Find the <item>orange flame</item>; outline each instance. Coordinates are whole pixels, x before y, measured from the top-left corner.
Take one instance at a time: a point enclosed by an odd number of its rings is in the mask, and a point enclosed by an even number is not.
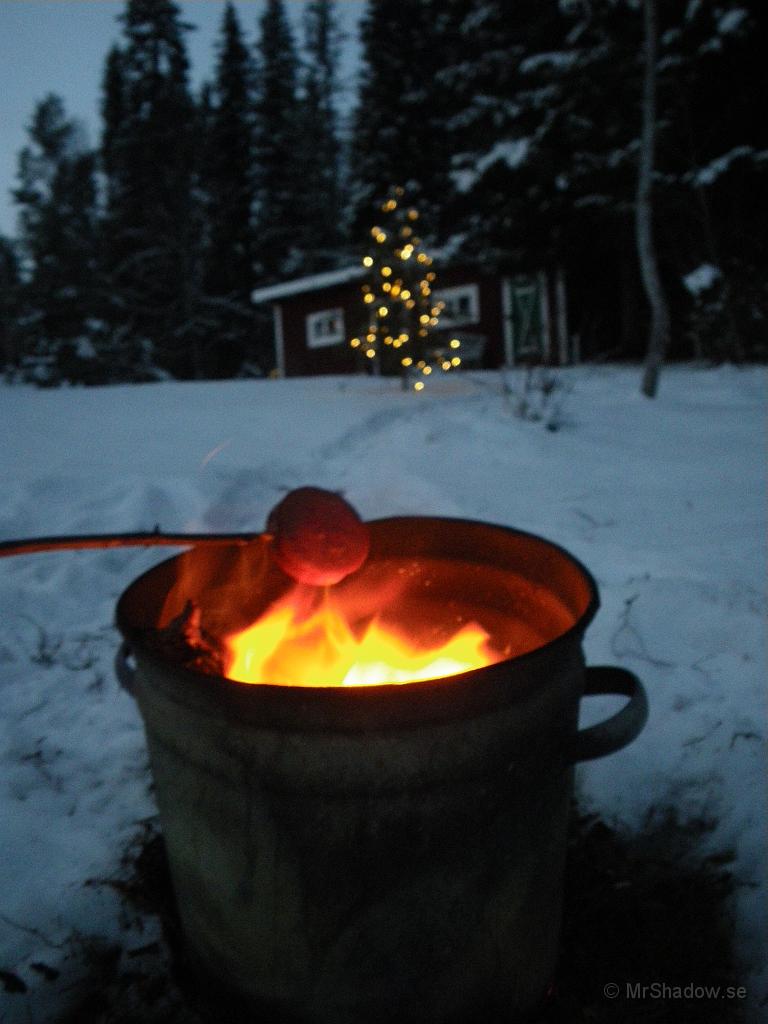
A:
[[[320,607],[303,616],[297,592],[277,603],[249,627],[228,637],[225,643],[232,657],[226,673],[228,678],[245,683],[278,683],[303,686],[345,686],[411,682],[445,677],[487,665],[500,659],[490,646],[488,633],[475,622],[462,624],[446,642],[429,649],[420,649],[405,636],[373,619],[358,636],[342,614],[334,607],[327,590]]]

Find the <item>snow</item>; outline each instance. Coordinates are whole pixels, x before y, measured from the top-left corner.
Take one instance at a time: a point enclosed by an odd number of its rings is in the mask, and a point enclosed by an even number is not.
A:
[[[355,265],[299,278],[254,290],[251,294],[251,298],[254,303],[269,302],[302,293],[320,290],[359,279],[365,274],[365,270],[359,265]]]
[[[553,52],[538,53],[521,61],[519,68],[520,73],[525,74],[534,73],[544,68],[552,68],[567,69],[573,66],[577,58],[575,53],[564,51],[551,51]]]
[[[743,8],[735,8],[721,14],[718,20],[718,29],[719,33],[725,35],[739,30],[743,23],[748,17],[749,12]]]
[[[258,530],[286,489],[309,483],[343,491],[365,518],[402,514],[458,516],[507,524],[542,534],[567,547],[593,571],[603,604],[585,639],[587,662],[622,664],[640,675],[650,692],[651,716],[644,733],[625,750],[579,768],[581,798],[611,821],[638,828],[652,806],[672,805],[682,817],[701,815],[718,823],[703,841],[702,854],[733,850],[739,949],[753,1007],[767,994],[765,819],[765,463],[760,441],[765,412],[765,373],[759,369],[668,367],[655,402],[640,397],[638,369],[603,366],[561,371],[570,390],[564,428],[554,433],[512,416],[496,372],[456,374],[431,383],[419,397],[402,393],[396,381],[378,378],[183,383],[59,390],[0,388],[0,537],[161,529],[168,531]],[[151,941],[153,923],[126,920],[111,889],[83,883],[116,875],[127,843],[154,812],[142,726],[134,703],[116,685],[111,666],[118,639],[111,625],[116,597],[134,578],[169,552],[126,549],[37,555],[1,561],[0,686],[0,966],[24,979],[28,993],[1,996],[3,1024],[51,1021],[61,1010],[80,967],[68,954],[74,937],[139,946]],[[609,698],[592,698],[584,712],[585,723],[607,716],[616,704]],[[54,984],[30,966],[41,961],[64,972]]]
[[[691,174],[686,176],[697,186],[707,186],[712,184],[717,178],[728,170],[732,162],[738,159],[752,155],[755,151],[752,147],[744,145],[734,148],[709,162],[706,166],[700,168]],[[761,154],[757,154],[758,159]]]
[[[450,172],[456,188],[461,192],[467,193],[482,176],[488,168],[498,162],[502,162],[512,169],[519,167],[525,160],[529,151],[531,141],[527,138],[500,141],[495,144],[490,150],[477,160],[472,168],[454,170]]]
[[[689,293],[695,296],[711,287],[720,276],[720,272],[718,268],[711,264],[707,263],[703,263],[682,278],[685,287]]]

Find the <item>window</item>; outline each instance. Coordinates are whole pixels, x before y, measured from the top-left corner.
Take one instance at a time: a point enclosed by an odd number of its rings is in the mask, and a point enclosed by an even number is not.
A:
[[[475,284],[464,285],[436,290],[435,295],[436,300],[444,302],[444,307],[440,317],[440,324],[449,327],[464,324],[478,323],[480,318],[479,287]]]
[[[344,314],[342,308],[324,310],[310,314],[306,318],[306,342],[308,348],[316,348],[335,345],[345,341]]]

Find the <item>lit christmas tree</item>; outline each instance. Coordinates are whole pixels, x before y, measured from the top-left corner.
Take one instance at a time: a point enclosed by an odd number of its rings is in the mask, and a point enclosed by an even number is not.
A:
[[[371,228],[372,248],[362,261],[369,273],[362,289],[365,317],[360,334],[350,340],[350,345],[360,353],[361,359],[371,361],[383,374],[401,373],[404,388],[420,391],[431,374],[438,371],[448,372],[461,364],[459,339],[452,338],[446,343],[435,336],[443,304],[434,298],[436,274],[432,267],[433,259],[423,250],[421,240],[416,234],[419,212],[403,203],[404,189],[396,186],[382,204],[380,221]]]

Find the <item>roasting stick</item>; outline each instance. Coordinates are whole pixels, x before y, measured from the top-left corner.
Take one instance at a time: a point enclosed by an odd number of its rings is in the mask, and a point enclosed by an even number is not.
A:
[[[254,543],[257,539],[268,540],[272,537],[264,533],[208,534],[166,534],[158,531],[104,535],[78,535],[21,539],[0,542],[0,558],[32,553],[73,549],[105,549],[123,547],[184,546],[208,546],[212,547],[229,545],[244,546]]]

